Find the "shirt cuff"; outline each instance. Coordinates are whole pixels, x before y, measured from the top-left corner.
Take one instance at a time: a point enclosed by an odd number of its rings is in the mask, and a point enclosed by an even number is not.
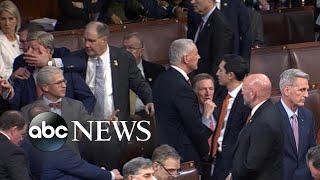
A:
[[[115,180],[115,174],[111,171],[110,170],[111,176],[111,180]]]
[[[62,59],[60,58],[52,58],[53,64],[55,64],[56,67],[63,68],[64,66],[62,62]]]

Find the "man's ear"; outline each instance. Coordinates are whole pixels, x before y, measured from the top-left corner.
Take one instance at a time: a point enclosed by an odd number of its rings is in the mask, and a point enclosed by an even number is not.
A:
[[[285,86],[283,90],[283,92],[285,96],[289,96],[291,91],[290,87],[289,86]]]
[[[43,85],[41,86],[40,87],[43,92],[48,92],[49,90],[48,85]]]

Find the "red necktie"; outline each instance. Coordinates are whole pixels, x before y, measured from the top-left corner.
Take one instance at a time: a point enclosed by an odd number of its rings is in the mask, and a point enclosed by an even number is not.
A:
[[[49,103],[49,106],[50,108],[61,109],[61,102],[56,102],[58,103]]]
[[[227,109],[229,102],[229,100],[231,96],[228,93],[223,102],[222,107],[219,118],[216,129],[214,130],[216,131],[214,135],[214,140],[213,138],[212,145],[213,147],[211,148],[212,152],[211,153],[213,158],[215,156],[218,148],[218,139],[220,136],[222,128],[223,128],[224,122],[225,117],[227,113]]]

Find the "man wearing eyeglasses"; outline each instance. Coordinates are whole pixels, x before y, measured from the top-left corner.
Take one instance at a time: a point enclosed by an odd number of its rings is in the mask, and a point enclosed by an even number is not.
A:
[[[157,180],[166,180],[173,176],[173,177],[179,175],[180,171],[180,161],[181,157],[180,156],[174,148],[166,144],[160,146],[155,149],[152,155],[153,167],[155,172],[154,175],[155,176]]]
[[[143,58],[144,48],[144,43],[142,39],[138,33],[137,32],[133,32],[124,36],[123,41],[123,49],[127,50],[128,51],[133,55],[137,65],[138,69],[139,69],[142,76],[149,84],[152,87],[155,80],[161,72],[165,71],[164,67],[158,64],[153,63],[148,61]],[[134,115],[132,114],[144,115],[144,105],[139,97],[138,99],[135,94],[130,94],[130,114]]]

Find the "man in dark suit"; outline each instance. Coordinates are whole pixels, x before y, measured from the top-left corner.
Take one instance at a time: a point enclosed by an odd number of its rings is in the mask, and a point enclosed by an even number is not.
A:
[[[16,94],[12,100],[10,100],[10,107],[13,109],[19,109],[24,106],[36,100],[41,93],[37,88],[35,81],[36,74],[39,68],[49,65],[54,65],[59,67],[63,66],[61,58],[69,54],[69,50],[65,48],[57,49],[53,48],[53,42],[54,40],[53,35],[42,31],[38,31],[28,35],[28,51],[23,54],[19,56],[15,59],[13,67],[15,71],[22,67],[24,67],[28,75],[14,79],[14,87]],[[65,77],[69,83],[67,87],[67,96],[78,100],[82,101],[85,106],[87,111],[91,113],[93,109],[95,103],[95,99],[89,88],[77,73],[65,73]],[[52,56],[57,58],[56,59],[50,60]]]
[[[0,152],[1,150],[0,157],[0,179],[21,180],[26,180],[30,179],[28,172],[28,165],[25,153],[19,146],[20,141],[22,140],[26,132],[27,128],[27,124],[24,118],[19,112],[15,111],[5,111],[0,117]]]
[[[248,117],[250,113],[250,108],[244,104],[242,93],[242,81],[248,72],[248,65],[244,59],[237,55],[229,54],[223,57],[219,65],[218,70],[216,74],[218,78],[219,85],[220,85],[226,88],[220,96],[216,96],[215,101],[217,107],[215,111],[216,117],[214,138],[212,140],[213,145],[212,146],[212,155],[215,159],[214,164],[214,169],[212,179],[223,180],[227,177],[231,169],[232,165],[232,158],[234,146],[237,140],[239,133],[245,124]]]
[[[144,44],[140,36],[137,32],[135,32],[126,35],[123,40],[123,48],[130,52],[134,57],[138,68],[140,72],[143,77],[149,84],[152,88],[154,82],[158,76],[161,72],[165,71],[165,69],[163,66],[150,62],[146,61],[148,60],[143,59],[144,48]],[[139,112],[144,111],[144,106],[142,102],[139,98],[135,98],[136,96],[130,94],[130,113],[133,114],[137,113],[139,114],[143,114],[143,112],[141,113]]]
[[[250,58],[251,53],[251,49],[252,35],[250,29],[250,21],[249,12],[243,1],[239,0],[221,0],[219,8],[228,21],[234,33],[234,46],[233,53],[239,55],[247,60],[251,59]]]
[[[191,5],[195,13],[191,12],[188,15],[188,29],[187,36],[189,39],[193,39],[197,46],[201,58],[199,61],[199,65],[198,69],[195,73],[208,73],[214,75],[220,62],[219,61],[224,54],[228,54],[233,52],[234,40],[234,34],[228,22],[222,14],[217,8],[214,0],[192,0]],[[200,18],[195,12],[201,15]]]
[[[233,166],[230,174],[227,178],[237,180],[283,180],[283,134],[281,124],[281,117],[280,113],[274,104],[270,101],[271,91],[271,83],[268,77],[263,74],[253,74],[246,77],[243,81],[242,91],[244,103],[252,108],[250,119],[245,127],[240,131],[238,139],[236,143],[233,158]]]
[[[199,106],[196,95],[191,88],[187,74],[198,68],[197,67],[199,58],[200,58],[195,44],[190,39],[177,39],[171,45],[169,51],[170,68],[165,72],[159,75],[153,87],[153,95],[156,111],[155,115],[156,121],[156,140],[158,145],[167,144],[175,148],[181,156],[181,162],[191,161],[195,161],[197,168],[201,169],[200,164],[207,159],[209,147],[207,141],[212,132],[207,127],[202,124],[202,118],[204,119],[207,117],[201,117]]]
[[[306,157],[307,164],[311,172],[312,176],[314,179],[315,180],[319,180],[320,178],[320,145],[316,145],[318,146],[311,147],[308,151]]]
[[[64,66],[71,71],[80,73],[81,75],[97,98],[97,102],[94,108],[93,114],[94,118],[98,120],[107,119],[114,111],[119,110],[118,116],[119,120],[130,120],[129,101],[129,89],[133,90],[143,102],[145,104],[145,111],[150,115],[154,114],[154,109],[152,101],[152,92],[150,87],[146,81],[143,78],[137,67],[133,57],[129,52],[108,45],[109,29],[107,25],[99,22],[91,22],[86,27],[84,33],[85,49],[73,53],[64,59]],[[94,164],[100,165],[101,164],[112,158],[108,167],[115,168],[120,168],[120,156],[123,143],[119,142],[111,142],[107,143],[95,142],[90,142],[82,154],[85,159]],[[113,153],[112,157],[107,153]],[[117,141],[115,137],[113,141]]]
[[[305,100],[308,96],[308,91],[309,87],[308,83],[309,75],[297,69],[289,69],[280,74],[280,80],[281,100],[276,104],[281,113],[284,130],[284,180],[301,179],[309,180],[313,179],[309,170],[306,163],[305,159],[308,149],[316,145],[315,134],[315,125],[314,118],[312,112],[308,109],[304,107]]]

